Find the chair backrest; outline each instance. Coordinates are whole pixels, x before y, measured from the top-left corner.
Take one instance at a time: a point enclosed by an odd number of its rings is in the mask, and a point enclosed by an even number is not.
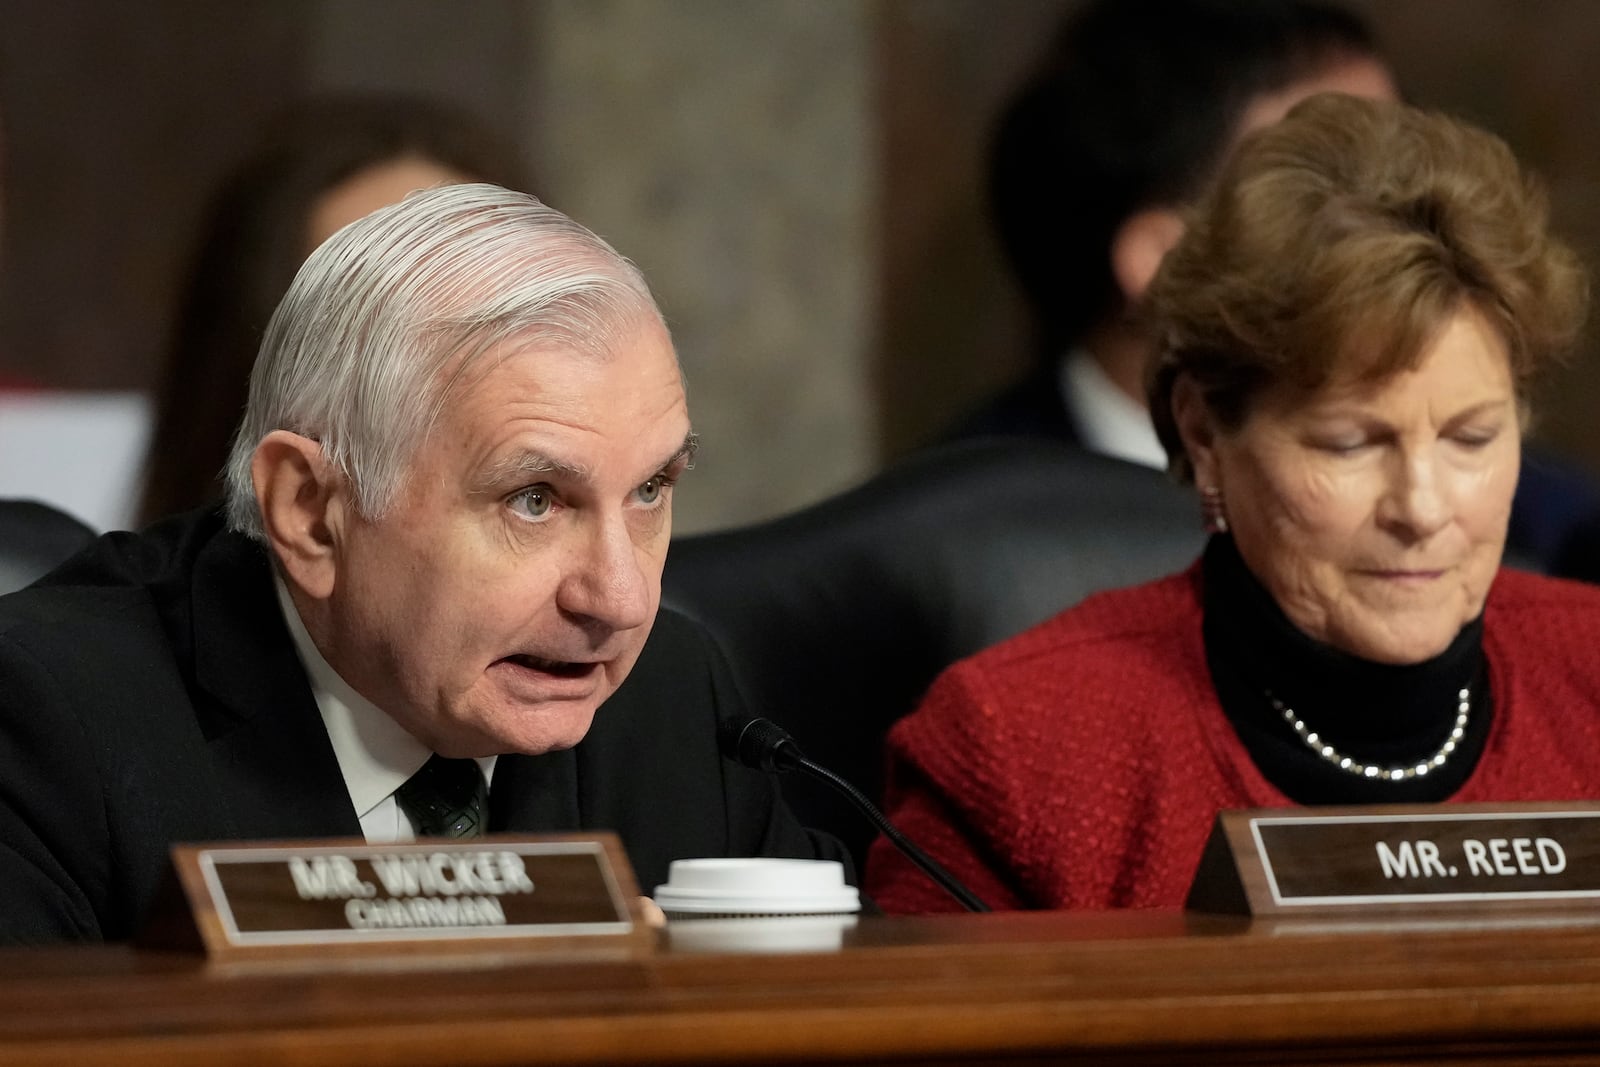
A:
[[[952,662],[1038,623],[1097,591],[1144,581],[1183,568],[1199,553],[1203,539],[1193,498],[1157,472],[1042,439],[994,439],[956,443],[916,454],[862,485],[785,517],[751,527],[681,538],[672,544],[665,572],[663,602],[706,623],[727,651],[752,710],[789,728],[808,755],[876,796],[881,788],[882,739],[895,720],[911,711],[937,673]],[[860,859],[874,831],[840,800],[813,783],[790,776],[784,784],[789,801],[804,820],[845,840]]]
[[[1554,559],[1550,572],[1555,575],[1600,584],[1600,512],[1572,528]]]
[[[20,500],[0,500],[0,595],[19,589],[36,579],[92,541],[95,535],[89,527],[73,517],[42,503]]]

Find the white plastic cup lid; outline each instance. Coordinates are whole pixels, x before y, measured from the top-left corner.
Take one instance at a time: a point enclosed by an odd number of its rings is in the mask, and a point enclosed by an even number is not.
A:
[[[860,920],[856,914],[827,914],[823,915],[785,916],[755,918],[747,916],[680,916],[667,924],[666,941],[674,951],[718,953],[808,953],[838,951],[844,947],[847,932],[854,929]]]
[[[860,910],[859,891],[845,882],[842,864],[836,861],[765,858],[715,858],[673,861],[669,867],[668,882],[655,888],[654,900],[665,912],[686,915],[805,915],[854,913]]]

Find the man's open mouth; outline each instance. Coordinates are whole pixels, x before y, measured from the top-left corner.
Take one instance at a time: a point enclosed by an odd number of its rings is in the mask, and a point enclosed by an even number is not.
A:
[[[591,661],[563,661],[522,654],[505,657],[505,661],[523,668],[565,678],[580,678],[586,676],[598,667],[598,663]]]

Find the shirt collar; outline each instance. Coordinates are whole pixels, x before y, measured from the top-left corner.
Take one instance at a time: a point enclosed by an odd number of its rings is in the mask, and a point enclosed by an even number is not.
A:
[[[1083,445],[1090,450],[1156,469],[1167,469],[1168,459],[1156,433],[1147,409],[1123,392],[1104,372],[1097,360],[1086,349],[1076,348],[1061,362],[1059,382],[1065,403],[1079,431]]]

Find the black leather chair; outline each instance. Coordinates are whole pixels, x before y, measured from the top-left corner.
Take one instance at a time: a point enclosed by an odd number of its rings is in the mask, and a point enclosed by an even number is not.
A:
[[[1551,573],[1557,576],[1575,579],[1593,583],[1600,583],[1600,512],[1573,528],[1551,566]]]
[[[73,517],[42,503],[19,500],[0,500],[0,595],[19,589],[41,576],[91,541],[95,535],[89,527]]]
[[[753,711],[786,726],[809,756],[876,796],[880,790],[882,739],[895,720],[912,710],[938,671],[952,662],[1025,629],[1097,591],[1142,581],[1181,569],[1197,557],[1203,541],[1195,499],[1160,473],[1053,442],[1027,438],[961,442],[917,454],[847,492],[782,518],[751,527],[680,538],[671,547],[664,577],[663,602],[704,622],[724,646]],[[826,788],[792,775],[784,783],[787,797],[804,821],[842,837],[860,859],[874,831]]]

